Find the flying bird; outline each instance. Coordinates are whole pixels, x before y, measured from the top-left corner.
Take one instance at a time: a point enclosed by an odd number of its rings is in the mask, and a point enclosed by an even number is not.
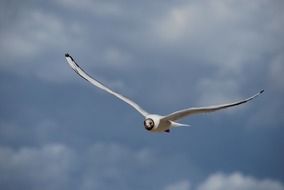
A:
[[[164,116],[156,114],[151,114],[146,111],[136,103],[127,97],[120,94],[112,90],[105,85],[99,81],[93,78],[84,71],[67,52],[65,55],[65,57],[68,63],[75,72],[84,79],[99,88],[113,95],[126,103],[132,107],[144,117],[144,126],[146,130],[153,132],[170,132],[170,129],[178,127],[189,126],[189,125],[176,122],[190,115],[205,113],[212,112],[243,104],[250,101],[260,95],[265,90],[262,90],[256,94],[246,99],[235,102],[219,105],[210,106],[206,107],[193,107],[177,111]]]

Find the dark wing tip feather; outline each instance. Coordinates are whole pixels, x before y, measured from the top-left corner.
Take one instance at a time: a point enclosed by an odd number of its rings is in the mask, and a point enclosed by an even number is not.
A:
[[[69,55],[71,54],[65,53],[65,57],[68,58],[69,58],[74,62],[75,62],[73,58],[71,58],[73,57]]]

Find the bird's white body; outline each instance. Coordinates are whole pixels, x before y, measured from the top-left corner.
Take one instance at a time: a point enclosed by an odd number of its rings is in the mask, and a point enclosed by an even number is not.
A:
[[[243,100],[231,103],[213,106],[204,107],[190,108],[185,109],[177,111],[165,116],[155,114],[151,114],[146,111],[133,101],[130,99],[114,91],[107,87],[102,83],[95,79],[91,77],[82,69],[79,66],[69,54],[65,54],[66,59],[69,64],[76,73],[89,82],[101,89],[113,95],[130,105],[144,117],[144,126],[148,131],[155,132],[169,132],[171,128],[187,126],[190,125],[178,123],[176,121],[188,116],[195,114],[206,113],[220,110],[239,105],[247,102],[253,99],[262,93],[263,93],[263,90],[253,96]]]
[[[144,126],[146,126],[146,124],[145,122],[148,120],[152,120],[154,125],[153,126],[152,128],[145,128],[148,130],[152,132],[170,132],[168,131],[172,128],[179,127],[190,126],[190,125],[178,123],[173,121],[162,119],[165,117],[160,115],[154,114],[150,114],[146,116],[144,121]]]

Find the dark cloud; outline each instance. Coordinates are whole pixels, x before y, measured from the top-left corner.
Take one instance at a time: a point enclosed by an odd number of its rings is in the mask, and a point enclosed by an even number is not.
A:
[[[119,1],[66,0],[60,1],[54,0],[49,2],[27,1],[23,3],[12,1],[1,1],[0,54],[0,145],[1,189],[43,189],[111,189],[191,189],[204,190],[218,182],[218,190],[240,183],[235,189],[283,189],[283,146],[284,90],[282,82],[284,74],[283,19],[283,3],[279,0],[230,1],[220,0],[215,2],[207,1]],[[68,66],[63,57],[66,52],[72,54],[79,64],[92,75],[118,91],[132,98],[149,112],[165,114],[186,107],[222,103],[247,97],[264,88],[264,94],[248,104],[231,110],[213,114],[188,118],[183,122],[191,124],[191,128],[175,130],[168,134],[150,134],[144,130],[142,118],[127,105],[93,87],[77,76]]]

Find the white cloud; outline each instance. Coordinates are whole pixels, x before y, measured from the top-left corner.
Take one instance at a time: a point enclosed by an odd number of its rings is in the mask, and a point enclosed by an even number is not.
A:
[[[157,21],[160,23],[154,27],[159,37],[167,42],[171,43],[185,37],[185,35],[189,33],[190,31],[189,22],[191,19],[192,10],[181,8],[173,8],[168,14],[165,18],[160,21]]]
[[[271,73],[271,80],[278,80],[278,87],[281,80],[282,69],[280,65],[281,61],[273,61],[283,50],[283,46],[279,39],[283,39],[282,29],[278,26],[283,26],[284,20],[283,12],[278,8],[279,1],[255,0],[249,2],[245,1],[235,1],[220,0],[216,1],[192,1],[174,6],[162,17],[154,19],[153,30],[157,44],[171,49],[177,53],[188,59],[188,67],[197,68],[190,65],[191,64],[202,65],[208,76],[200,75],[200,80],[198,79],[197,86],[200,96],[198,102],[204,105],[240,98],[246,95],[244,91],[244,85],[251,81],[247,81],[254,75],[260,75],[261,69],[272,62],[271,71],[265,71]],[[264,58],[272,57],[264,62]],[[251,69],[251,73],[247,72]]]
[[[160,155],[147,148],[134,149],[124,145],[115,143],[110,143],[98,142],[90,146],[78,149],[72,148],[62,144],[49,144],[39,147],[22,147],[18,149],[14,149],[9,147],[0,146],[0,170],[1,180],[0,187],[4,189],[16,189],[23,186],[29,189],[80,189],[84,190],[95,189],[131,189],[141,187],[141,189],[157,187],[161,187],[165,190],[189,190],[193,189],[200,190],[225,190],[229,189],[234,190],[284,190],[283,184],[279,181],[268,179],[258,179],[251,176],[246,176],[239,172],[230,174],[216,173],[211,175],[201,183],[197,184],[192,187],[190,180],[182,178],[170,184],[167,183],[169,178],[158,180],[156,177],[162,173],[172,171],[167,166],[165,171],[165,163],[176,162],[174,169],[177,169],[180,161],[180,166],[184,167],[182,157],[177,158],[170,155]]]
[[[19,18],[16,22],[11,23],[11,27],[6,28],[1,31],[0,38],[1,42],[0,46],[1,50],[1,60],[0,67],[10,72],[25,76],[26,75],[30,75],[38,77],[45,80],[54,81],[63,81],[67,79],[68,73],[69,70],[65,69],[64,58],[64,54],[66,50],[79,47],[83,44],[85,33],[84,27],[75,22],[69,22],[51,13],[38,10],[30,10],[25,12],[22,12]],[[57,57],[58,53],[62,53],[61,57]],[[50,56],[52,51],[54,55]],[[72,41],[68,40],[72,39]]]
[[[283,46],[277,41],[281,34],[281,30],[278,25],[284,22],[283,15],[277,8],[276,4],[266,0],[259,1],[255,0],[248,3],[245,1],[233,1],[219,0],[217,1],[203,1],[191,2],[174,7],[163,17],[156,19],[153,25],[153,31],[157,34],[156,38],[160,39],[160,43],[176,48],[181,47],[190,51],[189,56],[196,56],[206,64],[216,65],[221,70],[235,74],[241,74],[242,69],[249,64],[255,64],[256,67],[259,63],[259,60],[263,53],[270,53]],[[266,14],[263,14],[264,10]]]
[[[210,176],[201,184],[199,186],[196,190],[229,190],[227,189],[234,190],[283,190],[284,188],[283,184],[280,183],[280,182],[268,179],[260,180],[250,176],[245,176],[242,174],[237,172],[229,175],[227,175],[220,173],[214,174]]]
[[[13,149],[9,147],[0,146],[0,170],[1,180],[0,187],[4,189],[17,189],[17,187],[24,186],[28,189],[80,189],[84,190],[93,189],[109,189],[106,187],[117,187],[121,189],[133,185],[128,181],[135,173],[144,171],[144,167],[148,169],[156,162],[156,155],[147,149],[133,150],[126,146],[113,143],[97,143],[82,150],[74,149],[65,145],[56,143],[58,144],[47,144],[41,147],[22,147],[18,149]],[[81,178],[77,178],[78,174]]]
[[[68,36],[80,33],[82,32],[82,29],[75,25],[67,25],[63,20],[56,16],[52,14],[41,11],[35,10],[31,10],[28,12],[23,13],[19,19],[16,23],[12,23],[12,27],[7,29],[1,33],[1,47],[5,52],[6,57],[15,57],[18,59],[23,58],[32,57],[41,53],[45,50],[51,47],[64,47],[68,42]]]
[[[166,186],[164,190],[188,190],[192,189],[199,190],[282,190],[284,189],[284,185],[280,182],[275,180],[268,179],[264,179],[260,180],[255,178],[251,176],[246,176],[239,172],[236,172],[231,174],[225,175],[227,174],[219,173],[211,174],[208,178],[201,182],[202,183],[197,184],[195,188],[191,188],[190,181],[188,180],[181,180],[175,183]]]
[[[171,184],[165,187],[165,190],[190,190],[190,182],[186,180],[182,180],[174,184]]]
[[[31,185],[30,189],[58,189],[65,188],[67,183],[70,179],[69,178],[69,173],[72,169],[74,154],[69,148],[63,145],[59,144],[51,144],[45,146],[41,148],[33,148],[23,147],[18,150],[14,150],[10,148],[6,147],[0,147],[0,160],[1,182],[1,186],[8,189],[12,187],[18,187],[22,186]]]

